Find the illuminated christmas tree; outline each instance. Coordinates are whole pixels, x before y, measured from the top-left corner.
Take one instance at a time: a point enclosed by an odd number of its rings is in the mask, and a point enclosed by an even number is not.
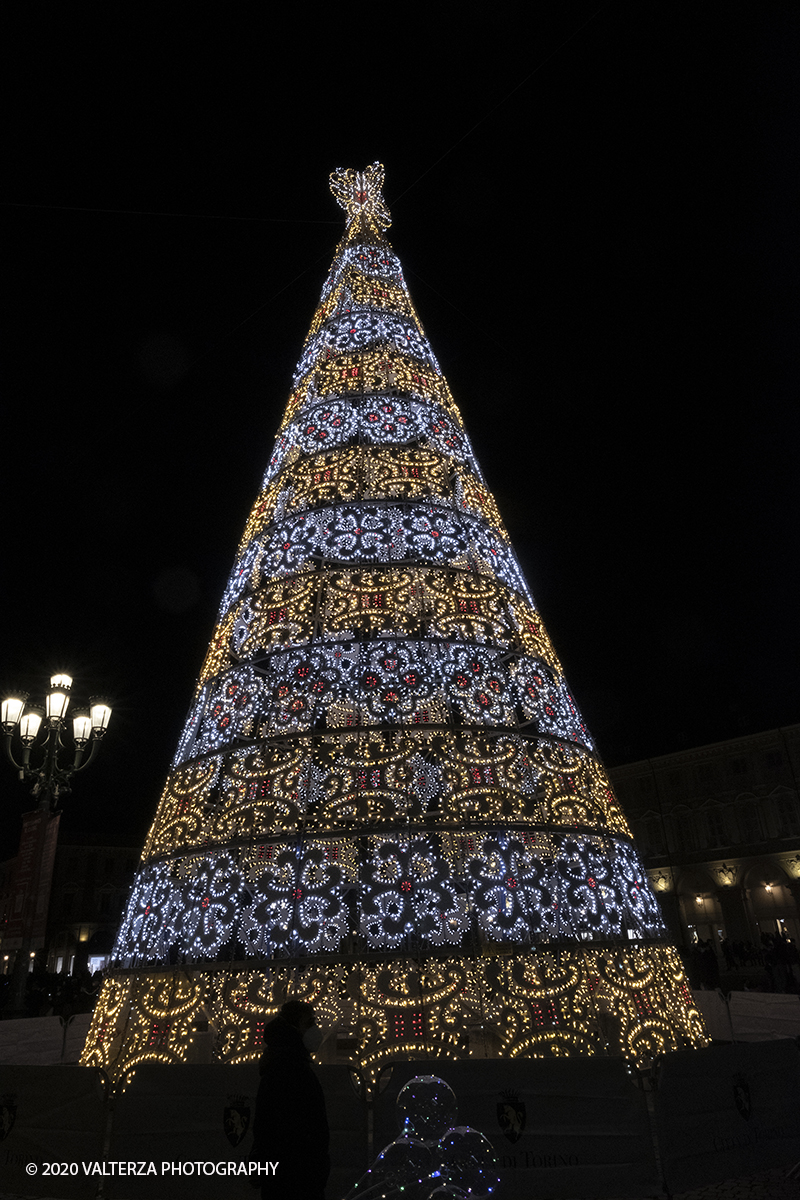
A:
[[[338,1029],[338,1047],[369,1072],[393,1057],[625,1053],[638,1061],[668,1048],[703,1043],[702,1026],[627,825],[561,669],[384,232],[391,220],[380,193],[384,169],[376,163],[364,172],[336,170],[330,185],[348,220],[301,355],[264,483],[246,525],[186,726],[142,856],[83,1058],[123,1077],[142,1060],[186,1061],[195,1027],[208,1020],[218,1060],[240,1062],[260,1055],[262,1026],[289,995],[315,1002],[323,1027]]]

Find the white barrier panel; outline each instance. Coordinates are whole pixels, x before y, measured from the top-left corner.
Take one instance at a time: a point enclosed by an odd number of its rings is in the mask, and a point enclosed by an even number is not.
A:
[[[74,1016],[68,1020],[64,1044],[63,1063],[77,1063],[83,1050],[92,1019],[92,1013],[81,1013]]]
[[[800,1158],[800,1054],[793,1040],[721,1046],[669,1054],[659,1063],[657,1090],[654,1095],[659,1144],[667,1190],[676,1193],[794,1163]]]
[[[729,1008],[734,1040],[738,1042],[761,1041],[784,1038],[800,1037],[800,999],[797,995],[733,991],[729,998]]]
[[[349,1068],[338,1065],[323,1065],[314,1068],[323,1087],[330,1130],[331,1173],[325,1194],[333,1200],[338,1200],[348,1192],[368,1167],[367,1130],[367,1105],[358,1093]]]
[[[729,1009],[725,996],[718,988],[712,991],[701,990],[693,992],[693,1001],[703,1019],[709,1037],[716,1041],[730,1042],[734,1040]]]
[[[153,1198],[195,1196],[212,1200],[243,1194],[244,1177],[236,1174],[207,1176],[194,1167],[185,1173],[182,1164],[205,1163],[232,1163],[228,1171],[237,1170],[252,1157],[252,1128],[259,1077],[257,1062],[238,1065],[201,1064],[195,1065],[146,1063],[138,1068],[130,1085],[116,1099],[109,1156],[110,1161],[155,1163],[157,1174],[123,1178],[112,1177],[104,1180],[109,1198]],[[162,1174],[164,1163],[177,1165]]]
[[[63,1045],[63,1024],[58,1016],[47,1017],[12,1019],[0,1022],[0,1065],[46,1066],[60,1064]]]
[[[77,1067],[11,1065],[0,1068],[0,1172],[3,1190],[18,1196],[33,1197],[93,1198],[96,1192],[98,1179],[92,1173],[92,1167],[102,1156],[105,1113],[98,1073],[93,1069]],[[30,1163],[36,1166],[35,1174],[27,1173]]]
[[[219,1200],[259,1194],[249,1191],[242,1169],[252,1159],[252,1129],[259,1081],[258,1062],[239,1065],[209,1064],[194,1065],[144,1064],[137,1071],[132,1082],[116,1101],[109,1161],[155,1163],[157,1173],[105,1180],[107,1195],[114,1200],[160,1200],[194,1196],[201,1200]],[[366,1107],[351,1085],[349,1069],[341,1065],[315,1068],[324,1088],[331,1133],[332,1175],[328,1190],[331,1196],[343,1195],[362,1174],[366,1160]],[[216,1170],[213,1165],[192,1168],[191,1164],[221,1164]],[[175,1169],[162,1167],[163,1163],[176,1164]],[[304,1113],[297,1113],[297,1122],[302,1122]]]
[[[507,1200],[534,1200],[538,1197],[611,1196],[643,1196],[660,1190],[644,1094],[637,1088],[621,1058],[482,1060],[452,1062],[440,1059],[397,1064],[387,1087],[374,1104],[374,1154],[398,1136],[395,1101],[401,1086],[416,1075],[438,1075],[452,1087],[458,1101],[458,1122],[476,1128],[490,1139],[498,1156],[502,1183],[497,1193]]]
[[[91,1013],[75,1015],[67,1021],[66,1034],[63,1020],[57,1016],[15,1019],[0,1022],[0,1065],[47,1066],[63,1063],[78,1063],[91,1022]]]

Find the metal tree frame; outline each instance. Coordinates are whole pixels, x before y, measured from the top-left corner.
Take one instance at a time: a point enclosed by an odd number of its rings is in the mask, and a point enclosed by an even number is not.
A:
[[[390,220],[380,192],[384,170],[375,164],[365,172],[335,171],[330,184],[348,220],[299,362],[272,458],[242,539],[188,718],[145,848],[82,1059],[123,1080],[143,1061],[187,1061],[199,1030],[211,1029],[215,1058],[237,1063],[260,1055],[263,1025],[289,995],[314,1002],[323,1028],[338,1033],[326,1056],[348,1058],[373,1080],[383,1063],[397,1057],[624,1053],[640,1063],[667,1049],[704,1044],[702,1023],[614,792],[569,689],[463,427],[461,417],[412,305],[399,264],[383,234]]]

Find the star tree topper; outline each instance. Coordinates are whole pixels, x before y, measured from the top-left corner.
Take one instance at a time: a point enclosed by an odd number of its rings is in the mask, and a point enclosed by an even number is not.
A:
[[[329,176],[330,188],[339,205],[346,211],[348,218],[348,231],[354,228],[357,220],[363,225],[372,226],[376,231],[388,228],[391,223],[390,214],[381,194],[384,178],[384,165],[376,161],[361,172],[352,169],[338,168]]]

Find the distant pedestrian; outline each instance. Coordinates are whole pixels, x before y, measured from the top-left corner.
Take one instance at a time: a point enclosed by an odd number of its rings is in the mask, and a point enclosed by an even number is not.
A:
[[[720,976],[719,963],[711,939],[701,940],[699,944],[699,963],[701,987],[710,990],[714,990],[719,986]]]
[[[736,970],[738,965],[734,953],[733,947],[729,939],[725,938],[721,940],[721,946],[725,960],[727,970],[732,971]]]

